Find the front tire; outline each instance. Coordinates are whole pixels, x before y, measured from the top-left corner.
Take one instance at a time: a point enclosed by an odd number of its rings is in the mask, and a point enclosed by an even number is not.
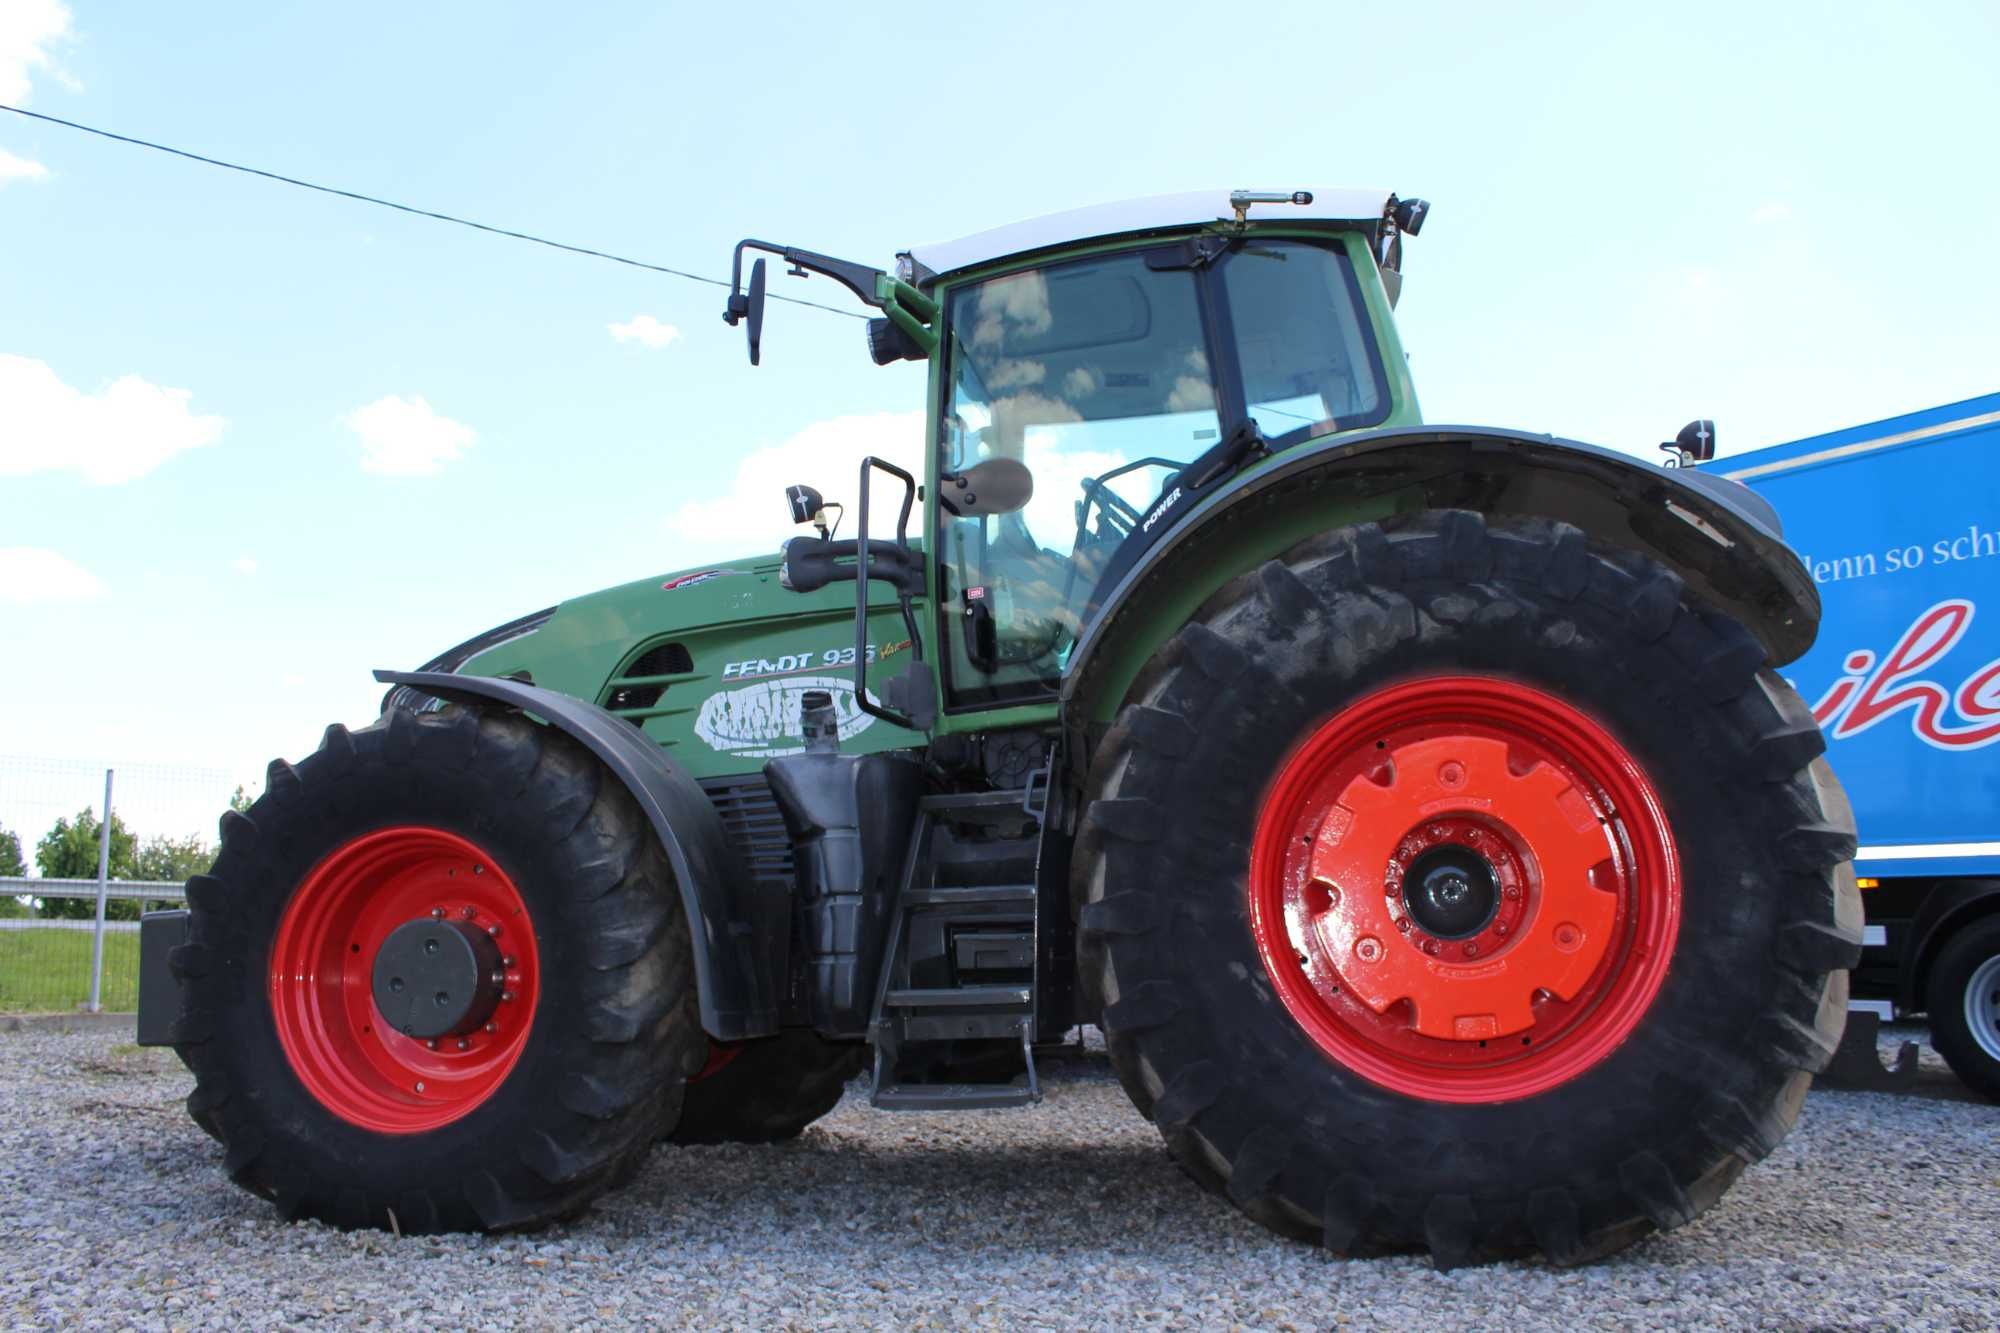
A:
[[[1809,713],[1742,627],[1692,603],[1675,576],[1641,556],[1594,547],[1568,525],[1447,512],[1359,526],[1310,540],[1223,588],[1149,664],[1094,759],[1075,871],[1085,969],[1119,1077],[1191,1175],[1273,1229],[1350,1254],[1425,1246],[1442,1267],[1538,1249],[1561,1263],[1589,1260],[1696,1217],[1784,1136],[1838,1040],[1862,914],[1849,870],[1853,825]]]
[[[2000,1102],[2000,916],[1991,916],[1963,927],[1953,934],[1933,961],[1926,984],[1926,1000],[1934,1045],[1963,1083],[1990,1099]]]
[[[631,794],[579,744],[519,716],[394,710],[363,731],[331,727],[320,750],[297,765],[273,762],[265,793],[247,813],[225,815],[216,865],[189,883],[190,937],[170,960],[185,992],[175,1048],[197,1078],[188,1110],[224,1146],[229,1176],[291,1216],[414,1232],[522,1228],[568,1215],[628,1175],[679,1109],[681,1083],[706,1049],[695,1010],[690,937],[669,867]]]

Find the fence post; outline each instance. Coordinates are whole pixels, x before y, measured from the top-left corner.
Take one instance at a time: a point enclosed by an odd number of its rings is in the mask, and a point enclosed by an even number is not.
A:
[[[93,1014],[101,1011],[101,989],[108,886],[108,875],[112,825],[113,769],[106,769],[105,790],[101,823],[95,921],[93,936],[92,966],[88,1010]]]

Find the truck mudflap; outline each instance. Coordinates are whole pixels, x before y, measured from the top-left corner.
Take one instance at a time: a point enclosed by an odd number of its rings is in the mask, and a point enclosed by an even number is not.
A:
[[[629,790],[650,822],[672,867],[691,931],[701,1022],[705,1031],[718,1041],[737,1041],[778,1031],[789,938],[789,901],[763,890],[741,864],[711,800],[701,787],[655,743],[624,721],[577,698],[510,679],[427,672],[377,671],[376,680],[477,709],[512,708],[570,735],[596,755]]]
[[[139,981],[136,1043],[141,1046],[167,1046],[173,1044],[173,1028],[182,1006],[181,987],[170,966],[171,952],[187,942],[189,912],[183,908],[143,913],[141,919]]]

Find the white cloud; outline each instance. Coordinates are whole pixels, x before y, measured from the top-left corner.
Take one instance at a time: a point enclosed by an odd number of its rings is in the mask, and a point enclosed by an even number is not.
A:
[[[152,471],[180,452],[213,444],[228,424],[221,416],[197,415],[189,411],[190,390],[159,387],[134,375],[123,376],[102,391],[91,395],[65,384],[44,361],[0,353],[0,476],[71,470],[98,484],[124,483]]]
[[[650,349],[664,348],[681,337],[680,330],[675,326],[661,322],[650,314],[637,314],[628,322],[611,324],[606,327],[616,341],[621,343],[636,342]]]
[[[0,149],[0,187],[14,180],[40,180],[47,177],[48,171],[41,163],[20,157],[4,149]]]
[[[96,576],[53,550],[27,547],[0,548],[0,603],[18,605],[86,601],[103,595],[104,586]]]
[[[783,488],[800,483],[815,486],[829,502],[848,506],[843,535],[851,535],[856,512],[859,461],[870,453],[923,477],[923,411],[836,417],[813,423],[782,442],[753,450],[742,458],[727,489],[719,495],[683,503],[669,515],[664,526],[675,544],[668,559],[676,564],[754,553],[775,553],[779,543],[797,533],[789,523]],[[890,533],[901,496],[900,482],[879,472],[872,478],[871,536]]]
[[[20,105],[29,101],[32,77],[38,70],[68,84],[69,79],[54,62],[51,50],[69,35],[70,11],[60,0],[8,0],[0,6],[0,101]]]
[[[1763,203],[1753,210],[1749,219],[1752,224],[1765,224],[1787,220],[1793,215],[1790,206],[1782,202],[1772,201]]]
[[[422,475],[439,473],[446,463],[457,460],[477,439],[476,433],[468,426],[436,413],[422,396],[389,395],[355,410],[341,420],[359,437],[363,451],[362,470],[389,475]]]
[[[238,558],[232,562],[232,567],[237,573],[247,576],[255,575],[259,568],[259,563],[255,557],[246,555]]]

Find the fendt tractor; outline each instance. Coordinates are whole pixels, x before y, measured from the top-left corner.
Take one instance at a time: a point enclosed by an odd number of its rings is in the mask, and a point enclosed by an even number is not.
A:
[[[1017,1107],[1039,1100],[1038,1056],[1094,1024],[1130,1097],[1186,1173],[1274,1231],[1349,1254],[1426,1247],[1441,1266],[1532,1252],[1577,1263],[1694,1219],[1785,1135],[1838,1040],[1862,936],[1851,818],[1810,710],[1776,672],[1814,643],[1819,597],[1769,505],[1738,483],[1540,434],[1423,424],[1391,312],[1426,204],[1380,191],[1192,193],[1066,213],[900,254],[891,272],[752,239],[737,245],[727,314],[760,359],[768,255],[846,288],[868,308],[872,360],[929,363],[924,475],[879,460],[786,492],[799,535],[766,554],[645,579],[521,617],[409,671],[390,671],[380,719],[271,769],[254,806],[222,817],[220,855],[177,912],[144,921],[141,1038],[174,1047],[195,1075],[190,1114],[223,1145],[226,1172],[291,1216],[409,1232],[518,1228],[567,1216],[634,1175],[653,1146],[795,1137],[863,1074],[873,1106],[893,1111]],[[1713,432],[1692,423],[1669,462],[1707,457]]]

